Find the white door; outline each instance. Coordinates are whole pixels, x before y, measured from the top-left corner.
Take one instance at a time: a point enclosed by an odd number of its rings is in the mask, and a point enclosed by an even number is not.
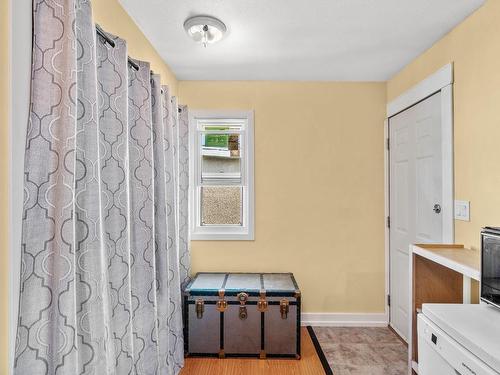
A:
[[[443,203],[442,190],[441,93],[438,93],[389,119],[390,155],[390,299],[390,325],[406,340],[408,336],[410,314],[409,287],[409,245],[416,243],[442,243],[443,237],[441,207]]]

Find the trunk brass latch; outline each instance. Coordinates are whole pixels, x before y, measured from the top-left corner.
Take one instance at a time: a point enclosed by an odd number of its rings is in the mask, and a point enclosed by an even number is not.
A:
[[[268,303],[266,300],[266,292],[265,290],[261,290],[260,292],[260,296],[257,306],[259,312],[263,312],[267,311],[268,307]]]
[[[247,307],[243,305],[242,304],[239,308],[239,318],[242,320],[246,320],[247,318]]]
[[[224,312],[227,308],[227,302],[224,297],[224,290],[222,289],[220,290],[219,291],[219,299],[216,304],[216,307],[219,312]]]
[[[282,299],[280,302],[280,308],[281,318],[286,320],[289,312],[289,301],[285,299]]]
[[[203,299],[197,299],[195,303],[195,307],[197,319],[202,319],[204,311],[204,303]]]
[[[239,311],[239,317],[242,321],[243,320],[247,319],[248,314],[247,313],[247,308],[245,305],[248,299],[248,294],[243,292],[242,292],[237,295],[238,302],[239,301],[240,302]]]
[[[240,303],[240,304],[244,305],[248,299],[248,294],[244,292],[242,292],[237,295],[237,298]]]

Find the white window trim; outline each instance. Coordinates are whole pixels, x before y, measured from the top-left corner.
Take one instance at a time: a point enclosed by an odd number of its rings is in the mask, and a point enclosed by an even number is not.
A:
[[[255,217],[254,176],[254,111],[204,110],[189,110],[190,142],[190,232],[191,240],[254,240]],[[213,226],[201,227],[197,222],[199,207],[197,200],[197,186],[196,175],[198,159],[196,155],[197,149],[196,134],[198,133],[196,128],[198,119],[244,119],[247,121],[246,138],[247,156],[244,160],[247,177],[247,188],[245,193],[246,197],[243,208],[244,216],[244,226]]]

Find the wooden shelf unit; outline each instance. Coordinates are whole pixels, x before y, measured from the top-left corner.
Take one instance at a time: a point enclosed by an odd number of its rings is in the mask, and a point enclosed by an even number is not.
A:
[[[413,373],[418,366],[417,325],[417,313],[421,311],[423,303],[470,303],[471,279],[480,280],[480,255],[479,251],[467,249],[462,245],[434,244],[418,244],[411,246],[410,274],[411,296],[411,322],[409,342],[409,363]]]

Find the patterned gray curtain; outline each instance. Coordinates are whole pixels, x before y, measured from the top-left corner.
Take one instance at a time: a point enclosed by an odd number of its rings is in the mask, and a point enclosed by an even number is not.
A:
[[[178,183],[188,183],[179,173],[185,170],[173,150],[188,150],[180,133],[174,134],[177,116],[167,87],[161,87],[159,75],[151,75],[149,63],[137,61],[138,70],[128,65],[126,41],[110,35],[116,46],[111,46],[95,32],[89,0],[35,0],[33,6],[34,36],[31,104],[25,156],[25,199],[23,221],[21,289],[14,373],[26,375],[51,374],[117,374],[177,374],[183,366],[183,347],[181,301],[181,282],[189,278],[189,240],[178,224],[188,210],[180,207],[182,189]]]
[[[179,191],[178,195],[179,199],[178,209],[179,213],[179,252],[181,280],[182,286],[186,286],[189,281],[190,265],[189,214],[189,206],[188,202],[189,192],[189,120],[187,106],[179,106],[179,115],[177,119],[178,123],[177,130],[178,128],[178,170],[179,182],[178,180]]]

